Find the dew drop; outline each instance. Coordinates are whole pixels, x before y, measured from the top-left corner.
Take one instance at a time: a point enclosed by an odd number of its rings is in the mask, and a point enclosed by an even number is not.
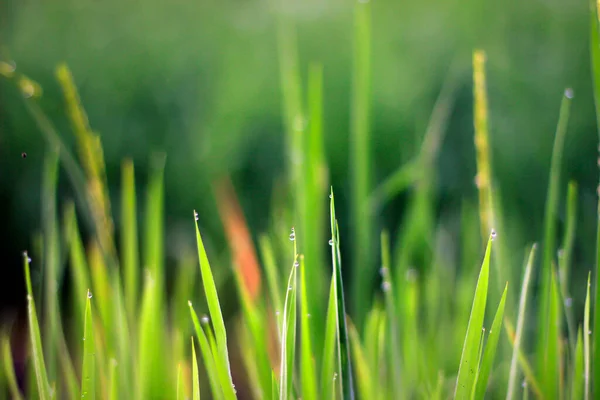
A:
[[[27,153],[26,152],[22,152],[21,155],[21,156],[23,159],[27,158]]]
[[[526,388],[527,387],[527,383],[524,379],[521,386],[524,388]]]
[[[388,292],[391,288],[391,283],[388,281],[384,281],[381,286],[383,291],[386,292]]]
[[[209,317],[205,315],[204,314],[201,318],[201,322],[204,324],[208,324],[209,322]]]
[[[280,311],[276,311],[275,315],[276,314],[278,317],[280,315]]]
[[[310,318],[311,316],[310,312],[309,314],[308,312],[306,315],[307,318]]]
[[[89,289],[87,295],[88,299],[91,299],[93,296],[91,291]]]
[[[30,263],[32,262],[32,259],[29,257],[27,257],[27,262]]]
[[[334,242],[333,239],[330,239],[328,243],[329,243],[330,246],[333,246]]]
[[[294,262],[294,267],[297,267],[295,268],[299,267],[300,263],[297,261]]]
[[[288,291],[292,290],[292,286],[288,286]]]
[[[195,221],[198,221],[199,220],[199,216],[197,212],[194,210],[194,215]]]
[[[330,192],[329,197],[331,199],[333,197],[331,193]],[[599,152],[600,150],[600,144],[599,146]]]
[[[569,308],[570,307],[572,306],[572,298],[569,297],[565,299],[565,306]]]
[[[491,234],[491,239],[494,240],[497,236],[497,231],[496,233],[495,229],[492,229]]]
[[[572,99],[574,97],[574,93],[572,88],[567,88],[564,93],[565,97],[569,98],[567,99]]]
[[[379,272],[381,276],[386,276],[388,272],[387,267],[383,266],[379,269]]]
[[[591,335],[592,333],[592,332],[590,329],[588,332],[588,335]]]
[[[295,239],[295,231],[293,227],[291,230],[291,234],[289,236],[290,241],[294,241]]]
[[[192,303],[191,300],[188,300],[188,306],[191,307],[192,307]]]

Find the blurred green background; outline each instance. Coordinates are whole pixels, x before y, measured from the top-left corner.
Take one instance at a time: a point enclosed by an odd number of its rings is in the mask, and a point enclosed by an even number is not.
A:
[[[40,83],[44,90],[41,104],[68,143],[74,143],[54,69],[59,62],[66,62],[72,70],[93,129],[101,134],[113,203],[118,202],[121,160],[129,156],[135,161],[137,182],[143,191],[151,152],[164,151],[167,155],[165,178],[168,254],[172,261],[180,256],[182,246],[194,244],[190,221],[191,209],[203,210],[199,219],[215,248],[227,249],[209,182],[230,173],[253,235],[267,229],[274,186],[285,177],[286,162],[275,24],[277,13],[285,13],[297,23],[300,58],[304,79],[310,62],[322,62],[324,69],[324,125],[330,180],[336,191],[341,226],[347,233],[352,227],[347,207],[350,193],[349,134],[353,33],[353,2],[336,0],[287,1],[280,9],[271,1],[173,1],[55,0],[51,2],[6,0],[0,3],[0,58],[14,61],[18,70]],[[591,91],[587,2],[562,0],[493,2],[469,0],[373,1],[372,75],[372,187],[414,156],[418,150],[435,101],[452,61],[457,59],[464,72],[438,162],[437,196],[439,215],[457,219],[463,199],[476,200],[472,113],[471,52],[476,46],[487,51],[487,62],[492,162],[508,224],[504,233],[516,250],[511,268],[519,268],[525,243],[541,239],[543,212],[553,140],[563,89],[572,86],[575,95],[563,163],[562,211],[567,180],[576,180],[581,188],[575,267],[585,272],[593,266],[597,172],[596,128]],[[3,269],[9,276],[0,283],[1,303],[5,310],[23,304],[17,293],[24,293],[19,264],[20,251],[30,246],[32,233],[40,228],[40,182],[45,141],[25,110],[15,87],[0,79],[0,241]],[[401,223],[406,198],[403,194],[385,207],[376,227],[396,230]],[[60,193],[71,196],[70,184],[63,178]],[[351,235],[342,233],[347,244]]]

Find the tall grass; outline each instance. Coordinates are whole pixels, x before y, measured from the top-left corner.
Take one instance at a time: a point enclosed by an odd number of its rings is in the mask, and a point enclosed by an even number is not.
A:
[[[487,101],[484,52],[473,53],[474,139],[478,173],[478,198],[464,200],[460,237],[450,242],[448,221],[434,217],[435,164],[460,78],[453,67],[438,99],[419,154],[374,190],[371,185],[370,122],[370,2],[357,2],[355,12],[351,153],[352,177],[351,238],[346,238],[340,231],[334,203],[335,181],[327,199],[327,168],[324,142],[323,66],[311,59],[306,86],[302,81],[293,23],[282,17],[278,26],[283,107],[287,139],[289,201],[273,214],[270,231],[260,232],[257,253],[233,187],[221,181],[215,193],[232,254],[230,270],[217,260],[203,228],[204,210],[190,211],[190,235],[197,247],[170,271],[168,281],[164,242],[164,155],[153,155],[145,196],[138,196],[132,161],[123,162],[118,247],[100,139],[91,129],[69,68],[63,64],[56,69],[78,150],[75,157],[38,102],[42,89],[30,79],[0,63],[0,74],[15,86],[49,146],[43,169],[42,244],[23,254],[28,322],[26,385],[20,385],[7,326],[1,333],[3,367],[0,376],[0,394],[14,398],[201,399],[263,398],[268,399],[440,399],[527,398],[590,399],[598,395],[599,343],[598,271],[590,272],[586,289],[572,275],[577,205],[577,183],[564,188],[559,170],[573,92],[564,92],[558,120],[545,213],[538,307],[529,307],[535,275],[536,244],[527,254],[522,281],[506,283],[514,267],[505,264],[508,246],[502,239],[504,222],[500,198],[494,188]],[[374,213],[402,190],[410,198],[403,224],[393,238],[387,225],[380,236],[375,235]],[[591,5],[592,62],[596,85],[600,78],[597,6]],[[76,196],[76,203],[57,204],[58,167],[62,165]],[[234,277],[239,313],[226,313],[221,305],[231,297],[221,278]],[[566,203],[567,227],[561,241],[557,239],[557,209]],[[64,279],[69,279],[73,292],[66,307],[60,307],[58,292]],[[573,309],[574,298],[585,301],[582,315]],[[380,237],[381,255],[374,255],[375,237]],[[44,278],[32,283],[32,267]],[[341,254],[350,254],[351,275]],[[82,222],[93,234],[84,240]],[[451,256],[455,245],[461,249],[460,257]],[[142,221],[138,221],[138,208],[144,210]],[[328,241],[332,259],[325,255]],[[381,288],[373,293],[375,281]],[[556,244],[562,243],[559,257]]]

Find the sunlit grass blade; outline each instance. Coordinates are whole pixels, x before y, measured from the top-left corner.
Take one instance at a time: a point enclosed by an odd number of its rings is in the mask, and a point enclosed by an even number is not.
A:
[[[493,240],[496,234],[492,230],[487,246],[483,262],[478,280],[464,343],[456,385],[454,399],[465,399],[470,398],[478,367],[477,362],[479,345],[481,338],[481,332],[483,325],[487,296],[489,277],[490,256]]]
[[[191,338],[192,348],[192,400],[200,400],[200,391],[199,374],[196,354],[193,337]]]
[[[350,322],[348,327],[352,352],[355,361],[356,381],[358,390],[359,398],[369,398],[374,391],[372,374],[365,350],[360,342],[360,338],[354,326]]]
[[[280,387],[279,396],[279,400],[288,400],[292,391],[292,385],[294,370],[293,370],[296,340],[296,315],[297,305],[296,301],[297,283],[297,269],[296,265],[297,259],[297,254],[289,277],[284,306],[284,310],[281,328],[281,345],[280,378],[279,383]],[[294,243],[294,250],[297,248]]]
[[[51,398],[50,391],[50,386],[48,380],[42,347],[41,335],[37,317],[35,304],[33,296],[30,271],[30,259],[26,251],[23,254],[27,292],[29,332],[31,348],[31,352],[37,385],[36,387],[39,394],[40,400],[48,400]]]
[[[177,375],[177,400],[185,400],[184,389],[183,375],[181,369],[181,363],[178,364]]]
[[[544,350],[545,352],[543,374],[541,380],[543,387],[544,394],[547,398],[556,399],[558,398],[561,379],[560,369],[561,355],[560,347],[562,322],[560,297],[558,283],[556,278],[556,274],[553,270],[550,283],[550,293],[548,313],[548,322],[546,335],[547,339],[547,344]]]
[[[356,323],[360,328],[368,307],[371,291],[367,289],[374,278],[375,269],[372,258],[373,230],[372,216],[368,211],[369,206],[371,159],[370,145],[371,83],[371,2],[357,1],[354,7],[354,37],[351,124],[351,144],[350,155],[352,170],[352,214],[353,230],[353,272],[352,303]]]
[[[518,356],[521,349],[521,345],[526,317],[526,308],[527,304],[529,287],[537,248],[537,244],[534,244],[531,249],[529,255],[526,265],[520,293],[519,305],[517,319],[517,324],[510,367],[507,395],[505,400],[512,400],[518,389]]]
[[[591,383],[591,372],[592,363],[591,365],[592,349],[590,339],[591,334],[590,327],[590,316],[591,298],[590,294],[591,280],[591,272],[588,276],[586,297],[584,309],[584,363],[584,399],[589,400],[592,392]]]
[[[335,286],[335,278],[332,276],[330,287],[328,307],[325,328],[323,353],[321,372],[321,399],[328,399],[332,398],[332,378],[335,371],[336,339],[336,332],[337,320],[336,309]]]
[[[204,364],[208,377],[209,382],[213,395],[214,399],[223,399],[223,391],[220,384],[217,366],[211,346],[199,321],[196,313],[190,300],[188,304],[195,331],[200,345],[200,349]],[[208,319],[202,320],[206,322],[207,329],[210,330],[208,326]]]
[[[350,355],[350,346],[348,336],[346,320],[346,307],[343,290],[342,269],[340,246],[339,228],[336,217],[333,190],[331,190],[330,195],[331,241],[333,273],[335,285],[337,328],[338,365],[340,372],[341,393],[343,399],[354,399],[354,389],[352,367]],[[360,283],[365,284],[366,282]]]
[[[95,354],[94,331],[92,315],[91,299],[92,295],[88,289],[85,313],[84,334],[82,374],[81,393],[81,398],[90,399],[95,399],[96,394],[95,375]]]
[[[215,335],[218,352],[215,356],[223,391],[226,399],[236,398],[233,388],[233,383],[231,379],[231,374],[227,344],[227,339],[225,325],[221,311],[218,295],[208,259],[198,226],[197,221],[194,222],[195,227],[199,261],[202,280],[204,290]],[[196,219],[197,212],[194,210],[194,219]],[[223,379],[228,379],[229,382],[224,382]]]
[[[584,378],[584,361],[583,338],[583,334],[580,326],[577,334],[575,356],[573,361],[571,377],[571,400],[580,399],[584,398],[584,387],[585,383]]]
[[[544,217],[544,238],[541,271],[541,287],[540,304],[538,316],[538,325],[542,333],[537,343],[536,352],[538,372],[544,371],[546,365],[545,350],[549,345],[547,332],[548,328],[551,290],[550,288],[553,260],[556,249],[556,223],[560,190],[560,176],[563,151],[569,117],[571,102],[573,95],[571,89],[566,89],[561,103],[552,156]]]
[[[139,293],[139,268],[137,216],[136,196],[135,183],[134,166],[132,160],[128,160],[122,163],[121,198],[121,249],[122,255],[121,266],[123,270],[126,303],[126,307],[129,319],[133,321],[137,308],[137,304]]]
[[[504,310],[508,288],[508,284],[507,284],[504,291],[490,330],[488,338],[486,342],[485,349],[479,371],[475,392],[475,399],[482,399],[484,398],[487,387],[488,380],[491,372],[499,339],[502,331],[502,323],[504,315]]]
[[[310,326],[311,316],[309,312],[307,282],[304,257],[300,257],[300,276],[301,298],[301,358],[300,362],[301,368],[301,390],[302,398],[306,400],[317,400],[316,367],[313,350],[312,351],[311,330]]]
[[[2,358],[4,366],[4,372],[7,385],[12,399],[15,400],[20,400],[24,399],[20,391],[17,380],[15,372],[14,365],[11,348],[9,337],[3,332],[1,337],[2,347]]]

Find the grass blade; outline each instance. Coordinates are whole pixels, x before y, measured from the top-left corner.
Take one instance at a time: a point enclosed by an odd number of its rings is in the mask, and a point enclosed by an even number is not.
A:
[[[364,398],[366,399],[374,393],[373,384],[372,371],[367,360],[367,357],[360,341],[360,338],[356,329],[352,324],[349,324],[349,331],[352,353],[356,362],[356,380],[358,391],[360,398]]]
[[[475,391],[475,399],[484,399],[485,394],[489,377],[493,364],[499,339],[502,329],[502,323],[504,315],[504,310],[506,299],[508,285],[507,283],[502,296],[488,336],[480,368]]]
[[[192,400],[200,400],[200,393],[199,374],[196,354],[193,337],[191,338],[192,348]]]
[[[550,300],[548,312],[548,326],[546,335],[547,339],[547,345],[545,349],[545,360],[542,379],[544,393],[547,398],[554,399],[558,399],[561,380],[560,368],[561,356],[561,326],[562,326],[560,294],[555,272],[552,272],[550,287]]]
[[[181,363],[178,364],[177,375],[177,400],[185,400],[184,389],[183,375],[181,371]]]
[[[26,280],[28,307],[28,318],[30,334],[31,346],[36,382],[40,400],[48,400],[51,398],[50,391],[42,347],[41,335],[37,317],[35,304],[33,296],[30,273],[30,259],[26,251],[23,255],[24,260],[25,276]]]
[[[354,46],[352,98],[351,133],[352,194],[353,247],[353,286],[352,290],[353,308],[355,312],[357,326],[361,327],[370,295],[370,290],[365,290],[374,277],[374,266],[372,262],[372,215],[368,212],[370,187],[370,118],[371,96],[371,2],[357,1],[355,5],[354,16]]]
[[[269,289],[269,294],[272,306],[275,310],[281,310],[283,306],[280,294],[281,292],[278,275],[273,248],[269,237],[265,235],[260,235],[259,242],[260,248],[266,275],[267,284]]]
[[[571,399],[575,400],[584,398],[584,387],[585,383],[584,374],[584,361],[583,338],[583,334],[580,326],[577,334],[575,355],[572,368],[573,367],[571,379]]]
[[[470,398],[472,392],[476,374],[478,370],[478,364],[477,366],[479,343],[480,343],[485,311],[489,278],[490,255],[492,246],[493,239],[497,233],[492,230],[487,246],[483,262],[478,280],[464,343],[454,396],[455,399],[465,399]]]
[[[513,352],[510,367],[508,388],[507,393],[506,400],[512,400],[516,393],[518,382],[518,356],[521,350],[520,349],[523,333],[526,316],[527,297],[537,248],[536,243],[531,248],[526,266],[521,288],[517,320],[517,325],[513,347]]]
[[[134,166],[132,160],[127,160],[122,164],[121,203],[121,237],[122,264],[125,288],[126,308],[130,321],[133,321],[136,313],[139,287],[139,267],[137,217],[136,194],[135,185]]]
[[[555,253],[556,222],[560,187],[560,173],[562,157],[570,110],[572,95],[571,89],[566,89],[562,99],[552,155],[550,173],[544,219],[544,241],[542,257],[540,309],[539,316],[539,326],[543,333],[541,339],[537,341],[537,363],[538,371],[543,371],[546,365],[545,354],[545,350],[549,345],[547,331],[549,327],[548,313],[551,306],[550,302],[551,290],[550,285],[551,281],[553,257]]]
[[[337,333],[338,359],[342,392],[342,399],[354,399],[354,389],[352,367],[350,355],[350,344],[348,338],[348,334],[346,320],[346,309],[343,290],[342,271],[339,234],[339,227],[336,219],[333,189],[330,194],[331,238],[333,273],[335,285],[335,290],[337,322]],[[366,282],[361,282],[362,286]]]
[[[337,318],[335,310],[336,306],[335,287],[335,278],[332,276],[330,287],[329,298],[325,329],[323,355],[321,373],[321,399],[328,399],[332,398],[332,378],[335,371],[335,365],[334,363],[336,351],[336,332]]]
[[[215,335],[218,352],[215,356],[217,365],[220,370],[221,379],[228,379],[228,382],[221,381],[221,385],[226,399],[235,398],[231,376],[228,352],[226,331],[215,283],[211,270],[208,258],[200,233],[197,222],[195,221],[196,236],[200,268],[203,286]],[[194,218],[196,219],[197,212],[194,210]]]
[[[92,295],[88,289],[86,305],[84,327],[84,336],[82,373],[81,394],[81,398],[90,399],[95,399],[95,354],[94,331],[92,315],[91,301]]]
[[[311,315],[309,314],[307,280],[305,266],[304,257],[300,257],[300,276],[301,298],[301,358],[300,362],[301,368],[301,389],[302,398],[306,400],[317,400],[316,373],[315,362],[312,348],[310,323],[311,319]]]
[[[23,397],[19,389],[15,373],[13,359],[10,344],[9,337],[3,333],[1,338],[2,346],[2,356],[4,367],[5,375],[12,400],[22,400]]]
[[[281,351],[279,400],[288,400],[292,389],[292,383],[294,359],[296,324],[296,311],[297,307],[296,300],[296,280],[297,270],[296,263],[297,257],[294,261],[294,266],[291,271],[289,276],[286,296],[284,306],[283,318],[281,328]],[[294,251],[296,248],[294,241]]]
[[[585,303],[584,310],[584,374],[585,380],[584,395],[584,399],[589,400],[591,393],[591,386],[590,382],[591,378],[591,355],[592,357],[590,342],[591,331],[590,330],[590,316],[591,298],[590,294],[591,278],[591,272],[588,276],[587,290]]]

